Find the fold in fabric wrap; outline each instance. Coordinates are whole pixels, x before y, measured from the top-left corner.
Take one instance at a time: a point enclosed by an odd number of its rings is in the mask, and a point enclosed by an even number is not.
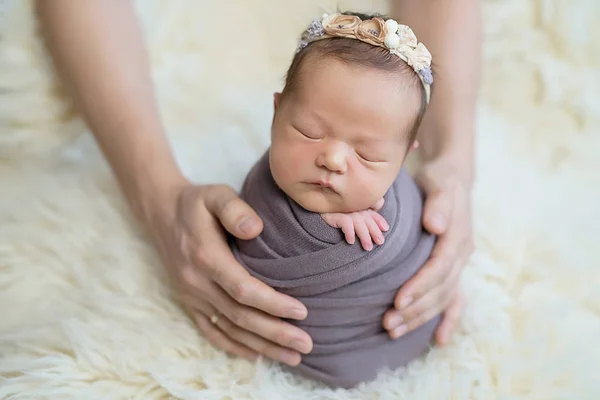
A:
[[[358,240],[352,245],[346,244],[342,231],[326,224],[318,214],[305,210],[280,190],[273,179],[269,167],[269,155],[268,150],[247,175],[240,196],[253,207],[264,222],[264,230],[258,238],[248,241],[233,239],[232,246],[236,259],[254,276],[280,292],[299,299],[308,308],[308,317],[302,321],[288,320],[305,331],[313,338],[313,349],[293,371],[331,386],[350,388],[361,382],[373,379],[382,368],[395,369],[424,354],[431,344],[434,331],[439,321],[438,316],[420,328],[392,341],[382,326],[383,314],[392,306],[397,291],[427,261],[436,238],[423,230],[421,223],[423,195],[404,168],[385,196],[385,205],[379,212],[391,226],[385,234],[385,243],[369,252],[362,249]]]

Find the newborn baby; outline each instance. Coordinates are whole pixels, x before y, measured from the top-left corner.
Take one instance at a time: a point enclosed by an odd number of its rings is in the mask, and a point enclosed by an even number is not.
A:
[[[374,378],[381,369],[400,367],[428,351],[439,317],[393,341],[382,326],[383,314],[392,306],[396,292],[428,259],[435,240],[421,225],[422,193],[402,166],[407,153],[416,146],[415,136],[428,101],[431,81],[430,54],[409,28],[388,19],[357,14],[333,14],[311,24],[305,32],[289,70],[283,92],[275,94],[271,147],[251,170],[242,187],[241,196],[264,221],[264,232],[254,240],[233,240],[232,247],[237,259],[254,276],[281,292],[297,298],[307,306],[308,316],[304,321],[288,321],[305,330],[313,339],[313,349],[294,370],[302,375],[319,380],[330,386],[349,387]]]

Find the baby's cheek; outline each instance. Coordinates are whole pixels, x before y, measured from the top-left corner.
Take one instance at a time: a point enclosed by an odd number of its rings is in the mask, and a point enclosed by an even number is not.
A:
[[[271,151],[271,170],[275,180],[279,186],[285,189],[289,186],[301,180],[300,178],[299,165],[300,161],[294,151],[290,151],[289,146],[274,146]]]
[[[350,180],[351,190],[348,191],[351,198],[347,200],[353,203],[355,208],[362,209],[366,209],[371,207],[385,195],[391,184],[389,181],[388,174],[384,171],[365,171],[355,178]]]

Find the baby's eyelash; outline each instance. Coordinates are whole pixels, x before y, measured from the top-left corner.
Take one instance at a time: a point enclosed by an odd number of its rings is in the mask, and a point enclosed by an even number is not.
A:
[[[295,130],[303,136],[309,139],[314,140],[318,140],[321,138],[314,135],[309,135],[307,134],[303,131],[294,126],[292,126],[294,129]]]
[[[355,152],[356,156],[361,159],[368,162],[370,161],[357,152]]]
[[[384,161],[374,161],[366,158],[357,152],[355,152],[356,156],[362,160],[369,163],[380,163]]]

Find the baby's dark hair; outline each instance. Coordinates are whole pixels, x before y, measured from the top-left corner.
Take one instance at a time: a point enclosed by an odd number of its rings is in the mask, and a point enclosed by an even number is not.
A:
[[[283,96],[293,91],[302,77],[303,66],[308,63],[315,57],[331,57],[344,63],[357,65],[386,71],[396,74],[404,79],[397,81],[405,83],[407,89],[417,87],[421,94],[421,105],[417,116],[409,135],[409,146],[413,143],[415,139],[427,106],[426,93],[416,72],[405,62],[387,50],[355,39],[334,37],[320,40],[310,43],[296,53],[287,71]],[[362,20],[367,20],[377,17],[388,19],[389,17],[379,14],[368,14],[352,12],[344,12],[343,15],[353,15],[358,17]]]

